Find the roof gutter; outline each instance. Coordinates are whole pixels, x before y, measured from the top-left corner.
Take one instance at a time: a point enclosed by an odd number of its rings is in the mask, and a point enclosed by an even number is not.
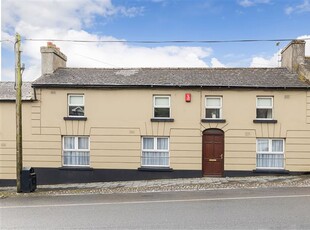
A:
[[[218,88],[239,89],[237,88],[244,89],[290,89],[299,90],[310,89],[310,85],[308,86],[294,87],[280,86],[282,87],[262,86],[218,86],[196,85],[145,85],[79,85],[57,84],[32,84],[33,89],[34,88]]]

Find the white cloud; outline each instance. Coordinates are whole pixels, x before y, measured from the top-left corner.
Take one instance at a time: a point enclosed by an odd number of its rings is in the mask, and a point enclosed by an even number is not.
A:
[[[60,42],[54,42],[68,58],[67,67],[101,67],[105,68],[126,67],[209,67],[202,59],[209,56],[212,52],[211,48],[193,47],[185,47],[169,46],[149,48],[150,47],[131,46],[126,43],[82,43]],[[36,37],[46,37],[59,38],[69,40],[90,40],[113,41],[122,41],[113,37],[101,36],[91,34],[83,30],[56,30],[46,29],[29,26],[24,25],[25,33],[36,34]],[[40,46],[45,46],[46,42],[37,42],[25,41],[23,44],[23,54],[28,56],[30,60],[24,74],[24,80],[32,80],[40,76]]]
[[[285,13],[289,15],[290,14],[294,11],[294,8],[290,6],[286,8],[285,9]]]
[[[132,17],[143,12],[143,8],[133,7],[116,6],[112,4],[111,0],[52,0],[28,0],[26,4],[21,4],[20,0],[4,0],[2,6],[2,15],[3,19],[2,24],[4,30],[13,29],[19,21],[24,21],[36,27],[60,27],[70,29],[80,29],[84,26],[89,26],[96,15],[103,17],[107,17],[115,15],[122,15]]]
[[[166,6],[169,2],[170,1],[172,0],[151,0],[151,2],[155,3],[159,3],[163,6]]]
[[[254,6],[258,4],[266,4],[270,3],[270,0],[238,0],[237,2],[240,6],[245,7],[250,7]]]
[[[2,34],[8,37],[13,35],[17,30],[24,38],[49,38],[70,40],[113,41],[123,41],[115,37],[93,34],[84,30],[90,25],[95,22],[93,17],[107,17],[117,15],[132,17],[142,12],[143,8],[127,8],[123,6],[116,6],[112,4],[110,0],[71,0],[63,1],[57,0],[53,1],[47,0],[31,0],[24,4],[20,4],[18,0],[4,1],[3,29]],[[175,46],[151,47],[134,46],[125,42],[117,43],[84,43],[62,42],[54,42],[68,58],[67,67],[103,67],[107,68],[118,67],[209,67],[203,60],[212,53],[212,49],[200,47],[179,47]],[[36,42],[27,40],[22,43],[22,60],[27,65],[23,75],[23,80],[32,80],[40,76],[40,65],[41,61],[40,46],[45,46],[47,42]],[[13,80],[14,76],[11,72],[7,71],[3,74],[5,80]]]
[[[303,3],[293,6],[289,6],[285,8],[285,13],[288,15],[295,13],[299,13],[310,12],[310,4],[309,0],[304,0]]]
[[[40,76],[41,71],[41,67],[40,63],[35,63],[31,65],[27,67],[27,65],[22,76],[24,82],[25,81],[31,81],[35,79]]]
[[[280,58],[279,55],[279,51],[272,56],[273,57],[267,58],[260,56],[253,57],[251,62],[250,67],[279,67],[279,62]]]
[[[253,3],[255,2],[253,2],[249,0],[240,0],[242,1],[238,1],[238,4],[244,7],[249,7],[255,4]]]
[[[1,78],[2,76],[1,80],[14,80],[15,78],[15,72],[14,68],[1,68],[1,75],[2,73]]]
[[[15,39],[13,35],[10,35],[10,34],[3,31],[2,30],[1,36],[1,40],[2,40],[6,41],[2,44],[7,44],[7,42],[9,42],[14,43],[14,39]]]
[[[225,65],[220,62],[217,58],[212,58],[211,61],[211,67],[216,68],[220,68],[227,67]]]

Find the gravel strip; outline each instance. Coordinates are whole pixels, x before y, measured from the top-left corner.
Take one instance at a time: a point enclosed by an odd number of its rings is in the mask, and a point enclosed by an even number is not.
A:
[[[310,187],[310,175],[304,175],[300,176],[269,176],[241,177],[209,178],[208,177],[202,178],[171,179],[155,180],[142,181],[108,182],[72,184],[44,185],[39,185],[34,193],[16,193],[16,187],[0,187],[0,198],[14,197],[45,196],[89,194],[102,194],[125,193],[165,192],[174,191],[200,191],[205,190],[228,189],[253,188],[282,187]]]

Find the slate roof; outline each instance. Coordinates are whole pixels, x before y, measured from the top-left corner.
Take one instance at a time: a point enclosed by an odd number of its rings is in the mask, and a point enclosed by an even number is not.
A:
[[[16,92],[14,86],[15,86],[15,82],[10,82],[0,81],[0,101],[15,101],[16,96]],[[33,90],[31,86],[31,82],[23,82],[22,87],[22,100],[33,100]]]
[[[297,74],[289,72],[286,68],[142,68],[120,69],[81,68],[59,68],[52,74],[47,74],[42,76],[32,83],[34,87],[64,87],[68,88],[77,87],[154,87],[225,87],[248,88],[310,88],[310,85],[299,80]]]

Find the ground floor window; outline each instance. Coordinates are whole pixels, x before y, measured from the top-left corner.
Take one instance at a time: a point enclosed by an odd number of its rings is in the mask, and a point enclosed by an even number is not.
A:
[[[283,169],[284,167],[284,139],[266,139],[260,138],[262,139],[257,139],[257,159],[256,164],[257,168],[278,169]]]
[[[63,166],[89,166],[90,164],[90,160],[89,137],[87,136],[64,136],[63,139]]]
[[[141,162],[141,166],[152,167],[169,167],[169,138],[167,137],[142,137],[142,151]]]

